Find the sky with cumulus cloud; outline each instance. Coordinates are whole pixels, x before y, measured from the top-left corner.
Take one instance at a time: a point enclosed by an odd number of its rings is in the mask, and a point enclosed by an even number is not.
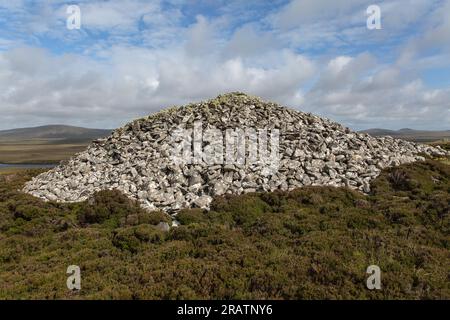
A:
[[[354,129],[377,127],[396,129],[407,127],[421,129],[450,129],[450,0],[389,0],[376,2],[361,0],[164,0],[103,0],[81,1],[46,0],[40,1],[18,0],[0,0],[0,129],[55,124],[65,124],[114,129],[134,118],[150,114],[165,107],[206,99],[229,91],[242,91],[307,112],[311,112],[340,122]],[[67,5],[77,4],[81,10],[81,29],[73,30],[66,29]],[[366,8],[374,3],[381,8],[381,30],[368,30]]]

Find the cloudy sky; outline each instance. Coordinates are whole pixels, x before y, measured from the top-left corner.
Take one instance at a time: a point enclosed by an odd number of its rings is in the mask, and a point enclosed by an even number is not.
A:
[[[114,128],[140,116],[146,115],[165,107],[206,99],[229,91],[241,91],[305,111],[325,116],[356,129],[375,127],[391,128],[450,129],[450,0],[397,0],[385,1],[345,0],[169,0],[49,1],[0,0],[0,129],[51,124],[67,124],[91,127]],[[374,4],[381,8],[381,30],[368,30],[366,8]],[[81,29],[67,29],[67,5],[77,4],[81,11]]]

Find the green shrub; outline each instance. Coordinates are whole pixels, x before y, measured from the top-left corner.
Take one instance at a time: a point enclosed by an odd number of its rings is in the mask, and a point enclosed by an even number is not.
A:
[[[129,227],[131,228],[122,228],[115,230],[113,235],[112,244],[116,247],[122,250],[130,251],[132,253],[136,253],[138,250],[140,246],[140,242],[137,236],[136,236],[134,228]]]
[[[33,218],[39,216],[40,212],[41,209],[38,207],[30,205],[20,205],[15,208],[14,213],[14,218],[16,219],[20,218],[25,220],[28,221],[32,220]]]
[[[78,219],[81,224],[86,224],[103,223],[108,220],[110,220],[114,226],[119,224],[120,219],[132,214],[143,214],[145,211],[141,209],[138,203],[129,199],[124,195],[118,191],[112,190],[104,190],[106,191],[101,191],[95,194],[86,202],[82,204],[78,211]]]
[[[188,225],[193,223],[197,223],[204,222],[207,220],[207,216],[205,215],[204,210],[199,208],[194,208],[196,209],[188,209],[180,210],[180,212],[176,215],[176,219],[183,225]]]
[[[212,202],[211,209],[215,211],[223,211],[231,213],[236,224],[241,225],[250,224],[263,214],[267,212],[271,212],[272,208],[266,202],[261,199],[260,195],[256,194],[245,194],[238,197],[230,195],[216,199],[216,202]]]
[[[143,242],[160,243],[166,238],[166,232],[159,230],[153,226],[147,224],[143,224],[136,227],[134,231],[136,238]]]
[[[395,168],[389,174],[389,180],[394,189],[401,190],[411,190],[410,179],[407,173],[403,170]]]
[[[170,224],[172,220],[170,216],[166,213],[162,211],[154,211],[149,213],[145,212],[139,213],[138,216],[139,224],[146,224],[157,225],[161,222],[166,222]]]
[[[372,183],[370,196],[346,188],[306,187],[291,191],[219,197],[213,201],[211,212],[198,209],[180,211],[177,218],[183,224],[164,233],[155,226],[162,221],[170,222],[170,217],[162,212],[148,213],[119,193],[110,191],[97,194],[88,201],[76,204],[47,203],[18,191],[22,184],[40,171],[25,171],[1,178],[0,193],[0,299],[317,299],[450,299],[448,283],[448,261],[450,225],[450,166],[431,160],[384,170]],[[82,267],[83,289],[75,294],[65,288],[66,270],[70,263]],[[382,271],[382,290],[366,290],[366,267],[372,264],[379,265]],[[393,169],[405,172],[404,177],[392,178]]]

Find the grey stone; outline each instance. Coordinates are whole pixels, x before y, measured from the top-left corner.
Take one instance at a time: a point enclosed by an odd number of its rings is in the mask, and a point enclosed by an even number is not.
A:
[[[370,192],[370,182],[379,175],[380,169],[405,163],[425,160],[421,155],[442,156],[450,154],[443,149],[387,137],[378,138],[354,132],[332,121],[262,101],[258,98],[236,93],[220,96],[216,99],[178,108],[172,108],[132,122],[114,131],[108,138],[96,140],[84,151],[56,167],[38,176],[25,184],[23,191],[45,200],[64,202],[75,202],[87,200],[97,191],[108,189],[117,189],[129,197],[138,201],[147,211],[162,210],[172,213],[180,209],[191,207],[209,208],[213,195],[282,190],[291,190],[297,187],[312,185],[347,186],[365,193]],[[188,163],[182,164],[173,162],[171,150],[180,140],[172,139],[173,134],[181,122],[192,127],[196,120],[202,121],[203,128],[215,128],[224,132],[228,129],[278,129],[280,134],[279,163],[275,169],[260,161],[256,163]],[[209,141],[209,147],[221,144],[217,141]]]
[[[202,196],[198,198],[193,202],[195,206],[196,206],[200,208],[204,208],[208,209],[210,204],[212,200],[212,197],[208,196]]]
[[[168,223],[166,222],[161,222],[155,227],[158,229],[162,231],[167,232],[170,230],[170,227]]]

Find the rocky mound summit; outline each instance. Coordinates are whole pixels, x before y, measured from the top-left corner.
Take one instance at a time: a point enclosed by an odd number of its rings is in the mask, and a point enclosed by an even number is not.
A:
[[[67,202],[83,201],[99,190],[118,189],[130,198],[138,200],[142,206],[150,210],[160,209],[171,212],[188,207],[208,208],[213,196],[227,194],[238,194],[261,191],[287,190],[310,185],[348,186],[366,193],[370,191],[370,181],[377,176],[382,168],[425,159],[420,154],[437,156],[446,155],[445,151],[441,149],[387,137],[377,138],[353,132],[339,124],[323,118],[294,110],[239,93],[233,93],[219,96],[212,100],[168,109],[134,121],[114,131],[109,137],[95,141],[83,152],[55,168],[38,176],[24,186],[24,191],[45,200]]]

